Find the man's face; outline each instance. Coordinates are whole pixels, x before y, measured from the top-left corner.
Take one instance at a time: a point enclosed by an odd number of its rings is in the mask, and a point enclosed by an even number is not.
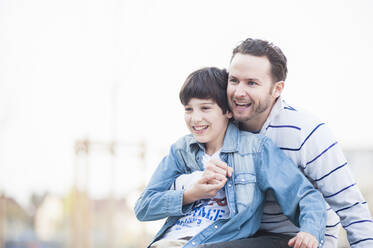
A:
[[[278,95],[277,89],[272,79],[270,72],[271,66],[269,61],[265,56],[261,57],[237,53],[232,60],[229,69],[229,74],[227,90],[228,102],[234,118],[243,124],[243,127],[250,131],[257,131],[262,127],[270,112],[272,106]],[[252,128],[257,130],[249,130]]]

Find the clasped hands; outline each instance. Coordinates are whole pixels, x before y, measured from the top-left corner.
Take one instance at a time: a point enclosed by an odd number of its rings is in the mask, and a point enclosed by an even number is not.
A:
[[[229,177],[231,177],[233,172],[233,168],[229,167],[226,163],[220,160],[216,159],[211,159],[208,163],[200,179],[193,184],[191,188],[185,190],[183,200],[183,205],[191,203],[201,199],[206,199],[213,198],[221,188],[223,188]]]
[[[212,158],[208,163],[200,179],[193,184],[191,188],[185,190],[183,198],[183,205],[191,203],[201,199],[206,199],[213,198],[221,188],[223,188],[228,179],[232,176],[233,172],[233,168],[228,166],[226,163],[220,160]],[[288,243],[289,247],[300,248],[318,248],[318,241],[314,236],[309,233],[305,232],[299,232],[294,238],[290,239]]]

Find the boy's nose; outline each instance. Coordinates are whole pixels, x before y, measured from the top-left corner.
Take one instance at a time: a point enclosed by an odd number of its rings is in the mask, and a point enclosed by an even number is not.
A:
[[[192,120],[194,123],[199,122],[202,120],[202,115],[198,113],[193,113],[192,118]]]

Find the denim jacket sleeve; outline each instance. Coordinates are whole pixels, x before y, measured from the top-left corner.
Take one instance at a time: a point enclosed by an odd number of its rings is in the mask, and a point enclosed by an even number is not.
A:
[[[279,148],[268,138],[264,137],[260,153],[258,153],[257,159],[256,168],[259,187],[264,191],[268,190],[272,191],[284,213],[293,223],[300,227],[300,231],[309,233],[315,236],[321,244],[323,243],[326,221],[326,207],[325,202],[322,196],[312,185],[291,160],[285,155],[283,151]]]
[[[177,177],[185,173],[185,165],[179,161],[177,151],[172,144],[169,155],[164,158],[158,166],[151,178],[149,183],[137,201],[134,208],[136,216],[140,221],[150,221],[172,216],[180,216],[189,212],[192,208],[192,204],[182,206],[183,196],[183,190],[170,190],[170,187]]]

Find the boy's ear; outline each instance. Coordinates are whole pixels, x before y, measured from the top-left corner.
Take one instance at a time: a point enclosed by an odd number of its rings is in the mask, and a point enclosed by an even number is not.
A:
[[[278,98],[281,94],[284,88],[285,84],[285,82],[283,81],[278,81],[280,82],[276,82],[274,86],[272,91],[272,95],[274,98]]]
[[[230,119],[234,116],[233,115],[232,112],[228,110],[226,113],[227,118]]]

